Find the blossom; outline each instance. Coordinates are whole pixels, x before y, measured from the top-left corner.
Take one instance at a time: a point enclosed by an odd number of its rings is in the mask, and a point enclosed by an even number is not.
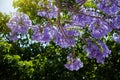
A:
[[[54,42],[61,47],[64,48],[70,47],[75,45],[74,39],[70,38],[72,39],[68,39],[64,37],[61,33],[56,31],[55,33],[55,37]]]
[[[83,14],[78,14],[80,15],[73,15],[72,18],[72,25],[78,26],[81,27],[85,27],[91,23],[92,19],[90,16],[87,16]]]
[[[16,42],[18,40],[18,36],[13,32],[11,32],[10,35],[10,40],[14,42]]]
[[[79,3],[83,1],[84,0],[76,0],[76,3]]]
[[[54,34],[54,42],[58,45],[63,48],[72,47],[75,45],[75,41],[74,36],[77,36],[78,34],[79,33],[73,30],[67,30],[67,28],[71,25],[65,25],[63,28],[64,33],[60,33],[62,32],[58,29],[55,29]]]
[[[76,57],[77,58],[73,58],[72,55],[73,54],[69,54],[67,57],[68,64],[67,62],[64,66],[68,69],[72,71],[74,70],[78,71],[79,69],[83,67],[83,64],[80,59]]]
[[[90,58],[95,58],[97,61],[97,63],[104,63],[105,58],[109,57],[108,56],[111,52],[108,48],[106,44],[102,41],[98,41],[97,43],[92,42],[90,39],[87,39],[87,45],[85,49],[87,51],[89,59]]]
[[[30,17],[25,14],[21,12],[19,13],[15,13],[12,18],[11,18],[7,24],[7,25],[11,30],[11,31],[16,33],[19,34],[23,34],[27,33],[27,32],[29,28],[32,24],[31,20],[28,18]]]
[[[120,31],[120,15],[116,15],[115,18],[112,19],[112,25],[113,29],[119,29]]]
[[[116,33],[114,33],[113,36],[114,41],[118,42],[119,44],[120,42],[120,34]]]
[[[46,10],[38,10],[37,15],[42,17],[46,17],[51,19],[52,18],[57,18],[57,13],[58,9],[54,4],[53,6],[52,1],[48,1],[48,4],[46,5],[44,5],[44,3],[40,1],[39,3],[38,1],[38,6],[46,7],[48,9]]]
[[[52,30],[52,29],[51,25],[50,27],[42,27],[38,25],[34,25],[32,28],[33,32],[32,39],[42,43],[49,43],[50,41],[53,37],[52,32],[51,34]]]
[[[89,29],[91,31],[91,35],[95,38],[101,38],[105,36],[106,35],[108,35],[106,34],[112,30],[110,26],[103,20],[99,19],[94,19],[94,21],[90,24]]]
[[[10,40],[13,40],[15,43],[18,39],[18,35],[22,34],[26,34],[29,28],[32,24],[31,19],[30,21],[29,16],[21,12],[16,12],[11,18],[7,24],[7,26],[11,29],[10,36]]]
[[[108,14],[113,15],[111,14],[116,14],[120,9],[117,5],[119,0],[103,0],[97,1],[99,0],[95,0],[95,3],[98,2],[97,7],[98,5],[98,8]]]

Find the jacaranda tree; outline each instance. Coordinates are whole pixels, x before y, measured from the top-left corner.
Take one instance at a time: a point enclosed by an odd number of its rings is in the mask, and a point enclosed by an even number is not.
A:
[[[95,80],[98,79],[108,80],[113,79],[117,80],[120,78],[119,74],[120,69],[117,67],[119,63],[119,50],[120,36],[119,32],[120,26],[120,0],[14,0],[13,4],[15,8],[18,8],[18,12],[12,14],[11,18],[9,20],[6,24],[8,28],[7,27],[9,33],[1,33],[1,34],[6,34],[3,39],[10,44],[7,45],[12,45],[10,49],[8,47],[9,52],[4,51],[6,48],[2,46],[3,50],[4,55],[0,58],[2,58],[1,63],[5,65],[1,66],[9,66],[7,72],[12,71],[12,76],[11,80],[16,79],[21,79],[19,80],[28,79],[35,80],[40,79],[44,80],[49,79],[47,80],[60,79],[66,80],[93,79]],[[5,73],[0,73],[4,76]],[[10,75],[9,73],[6,75]]]

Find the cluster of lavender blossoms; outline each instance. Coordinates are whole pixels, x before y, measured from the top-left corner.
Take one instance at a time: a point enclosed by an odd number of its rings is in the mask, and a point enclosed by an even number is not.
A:
[[[43,28],[39,25],[34,25],[32,28],[33,32],[32,39],[42,43],[49,43],[50,41],[53,37],[52,33],[53,29],[51,26]]]
[[[32,24],[31,19],[30,21],[29,16],[21,12],[20,13],[18,12],[16,13],[13,14],[13,15],[7,24],[7,25],[11,30],[10,36],[10,40],[13,40],[14,42],[18,40],[18,35],[21,34],[26,34],[29,28]]]
[[[67,61],[68,61],[64,66],[68,69],[72,71],[74,70],[78,71],[79,69],[83,67],[83,64],[80,59],[76,57],[77,58],[73,58],[72,54],[69,54],[67,57]]]
[[[67,48],[75,45],[75,41],[74,38],[70,37],[72,38],[67,38],[66,36],[66,40],[64,37],[57,27],[53,26],[55,27],[51,26],[46,26],[34,25],[32,28],[33,32],[32,39],[42,43],[48,43],[52,40],[50,39],[54,40],[54,44],[55,43],[61,47],[63,48]],[[66,29],[72,26],[66,24],[64,28],[63,28],[66,33],[66,35],[71,36],[78,36],[79,32],[71,30],[68,30]]]
[[[118,12],[119,12],[120,8],[120,1],[118,0],[95,0],[95,3],[97,3],[98,8],[104,12],[110,15],[115,14]]]
[[[44,0],[40,0],[38,4],[39,8],[37,15],[44,18],[48,18],[49,20],[45,22],[41,25],[40,24],[34,25],[33,26],[29,18],[26,14],[20,13],[16,13],[9,21],[7,25],[11,30],[10,37],[11,40],[16,41],[18,40],[18,36],[16,35],[22,34],[26,34],[31,25],[31,27],[33,31],[32,39],[41,43],[46,44],[44,43],[48,43],[52,40],[55,43],[62,48],[69,48],[67,47],[73,48],[76,44],[76,40],[83,40],[80,42],[86,43],[85,45],[86,47],[84,48],[88,54],[88,58],[95,58],[98,64],[99,63],[104,63],[105,58],[107,58],[111,52],[108,48],[104,41],[101,41],[106,37],[108,33],[115,30],[117,32],[113,34],[113,40],[119,43],[120,43],[120,32],[119,34],[120,28],[120,0],[93,0],[94,3],[92,4],[95,4],[96,8],[89,7],[85,7],[84,4],[88,2],[90,0],[75,0],[77,7],[75,6],[74,6],[63,8],[64,4],[64,3],[62,5],[62,1],[59,0],[46,0],[44,3]],[[76,71],[83,67],[83,62],[77,57],[73,57],[76,55],[70,54],[67,57],[67,62],[64,66],[71,71],[76,70]],[[66,14],[68,11],[68,15],[66,16],[70,17],[68,20],[67,24],[62,17],[65,10]],[[66,7],[69,2],[69,0],[65,1],[63,1],[67,5],[65,5]],[[81,33],[81,30],[84,31],[82,35]],[[87,34],[87,36],[83,36]],[[53,22],[51,21],[54,20]],[[76,29],[73,28],[75,27]]]
[[[38,15],[42,17],[53,18],[57,18],[57,12],[58,8],[54,5],[52,4],[52,0],[48,0],[48,1],[47,5],[44,4],[42,0],[40,2],[39,0],[38,6],[45,8],[47,8],[43,10],[43,9],[38,10],[37,16]]]
[[[108,48],[106,44],[102,41],[98,41],[98,43],[95,43],[89,39],[85,40],[87,41],[87,47],[86,45],[85,49],[88,53],[88,57],[91,58],[95,58],[97,61],[97,63],[104,63],[105,57],[106,59],[111,52]]]
[[[91,30],[91,35],[95,38],[101,38],[106,35],[107,35],[107,33],[111,31],[111,27],[109,27],[109,26],[104,20],[96,19],[93,21],[92,22],[89,27],[90,32]]]

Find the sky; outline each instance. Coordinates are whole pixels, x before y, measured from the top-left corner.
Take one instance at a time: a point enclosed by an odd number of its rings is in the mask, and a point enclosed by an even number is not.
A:
[[[15,12],[15,10],[12,6],[12,1],[14,0],[0,0],[0,12],[6,13],[9,14],[11,12]]]

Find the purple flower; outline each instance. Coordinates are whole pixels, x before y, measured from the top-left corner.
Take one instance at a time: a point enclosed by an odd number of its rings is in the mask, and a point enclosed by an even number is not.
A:
[[[115,18],[112,19],[112,25],[113,29],[119,29],[120,31],[120,15],[116,15]]]
[[[27,15],[21,12],[22,13],[15,13],[12,18],[11,18],[7,24],[7,25],[11,30],[11,31],[16,33],[19,34],[23,34],[27,33],[27,32],[29,28],[32,24],[31,21]]]
[[[52,18],[57,18],[57,13],[58,9],[54,4],[53,6],[52,1],[48,1],[48,4],[46,5],[40,1],[38,4],[40,6],[47,8],[47,10],[39,10],[37,14],[38,15],[42,17],[46,17],[51,19]]]
[[[32,38],[33,40],[40,41],[41,40],[41,36],[40,31],[41,33],[39,25],[35,25],[32,27],[33,33]]]
[[[86,0],[75,0],[77,4],[78,3],[82,3]]]
[[[79,14],[81,15],[73,15],[72,18],[72,25],[83,27],[85,27],[91,23],[92,19],[92,18],[83,14]]]
[[[98,0],[96,0],[94,1],[99,3],[97,4],[98,8],[106,13],[111,15],[112,14],[116,14],[120,9],[116,4],[118,0],[102,0],[98,2]]]
[[[106,34],[112,30],[110,26],[109,28],[109,26],[105,21],[98,19],[94,19],[94,21],[90,24],[89,29],[91,31],[91,35],[95,38],[101,38],[105,36],[106,35],[108,35]]]
[[[18,39],[17,35],[13,32],[11,32],[10,35],[10,40],[13,40],[11,41],[16,42]]]
[[[101,52],[103,53],[103,57],[106,58],[110,55],[108,54],[111,54],[111,50],[109,50],[107,45],[102,41],[99,41],[100,44],[102,49]]]
[[[48,11],[48,18],[57,18],[57,13],[58,9],[55,5],[49,13]]]
[[[39,16],[46,16],[47,15],[46,11],[38,11],[37,14]]]
[[[69,41],[69,40],[64,38],[62,34],[60,32],[56,32],[55,35],[55,37],[54,42],[58,45],[63,48],[67,48],[68,47],[72,45],[68,43]]]
[[[50,36],[49,30],[46,28],[45,28],[42,34],[42,39],[41,40],[43,43],[47,42],[46,43],[50,42],[51,39]]]
[[[72,25],[68,24],[65,24],[64,27],[64,29],[67,35],[72,37],[77,36],[81,35],[80,34],[79,29],[81,29],[77,26]]]
[[[32,29],[33,31],[32,39],[42,43],[46,43],[50,42],[50,41],[53,37],[52,33],[49,33],[53,30],[52,29],[51,27],[42,27],[38,25],[35,25],[35,27],[34,25]]]
[[[113,36],[114,41],[118,42],[119,44],[120,42],[120,34],[116,33],[114,33]]]
[[[85,49],[88,53],[88,57],[91,58],[95,58],[97,61],[97,63],[104,63],[105,58],[108,57],[108,56],[111,52],[108,48],[106,44],[102,41],[98,41],[98,43],[93,42],[89,39],[87,39],[87,45]]]
[[[68,69],[72,71],[74,70],[78,71],[79,69],[83,67],[83,64],[80,59],[76,57],[76,58],[73,59],[71,54],[67,56],[67,61],[69,62],[64,65],[67,69]]]
[[[58,45],[63,48],[71,47],[75,45],[75,41],[74,38],[75,32],[73,31],[66,30],[66,26],[65,25],[63,29],[65,33],[63,34],[62,34],[59,29],[55,29],[54,33],[55,37],[54,38],[54,42]]]

